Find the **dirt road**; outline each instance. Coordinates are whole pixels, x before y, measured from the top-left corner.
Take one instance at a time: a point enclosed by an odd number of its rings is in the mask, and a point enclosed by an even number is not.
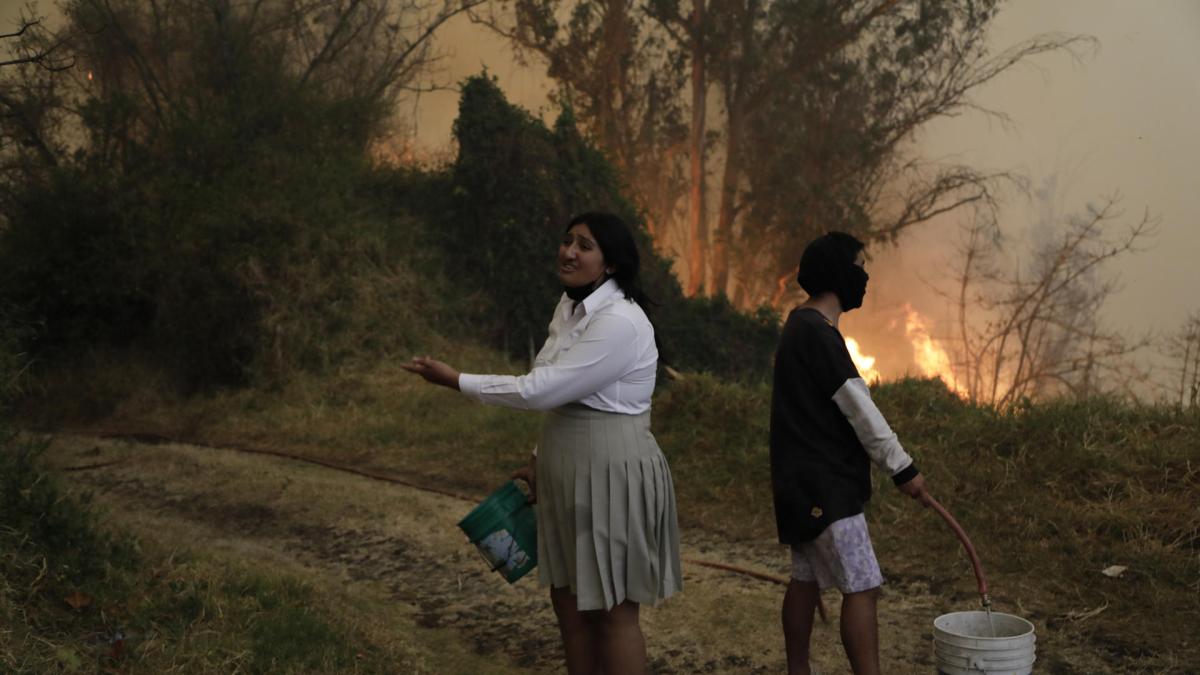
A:
[[[487,672],[561,672],[562,660],[547,595],[530,576],[511,586],[489,571],[455,526],[472,505],[455,498],[284,459],[177,444],[149,445],[62,435],[54,440],[47,457],[58,467],[101,465],[68,474],[77,486],[92,490],[110,518],[141,537],[266,569],[302,568],[311,582],[347,593],[385,593],[407,618],[412,645],[441,644],[425,653],[421,670],[433,673],[476,672],[481,661],[495,666]],[[684,593],[642,613],[653,673],[780,673],[786,669],[777,615],[783,587],[766,581],[686,563]],[[889,674],[933,673],[930,626],[937,614],[971,607],[947,602],[919,581],[892,580],[881,602],[881,653]],[[778,575],[786,575],[786,551],[770,542],[755,545],[733,544],[709,533],[687,530],[683,534],[684,558],[730,563]],[[814,669],[825,674],[847,672],[837,635],[838,598],[827,594],[831,622],[817,627],[814,637]]]

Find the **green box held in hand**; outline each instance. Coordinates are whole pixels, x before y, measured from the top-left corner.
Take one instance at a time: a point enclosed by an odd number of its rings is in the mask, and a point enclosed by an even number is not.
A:
[[[535,514],[525,495],[513,481],[509,481],[483,501],[457,524],[476,547],[493,571],[497,571],[511,584],[536,567],[537,533]]]

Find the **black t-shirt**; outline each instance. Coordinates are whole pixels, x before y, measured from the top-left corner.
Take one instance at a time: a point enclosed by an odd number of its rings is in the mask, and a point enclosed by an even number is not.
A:
[[[850,423],[832,397],[848,380],[860,377],[847,349],[842,335],[816,309],[798,308],[790,313],[783,329],[775,360],[770,430],[770,453],[773,494],[780,543],[793,545],[814,539],[833,521],[861,513],[871,494],[870,472],[871,460]]]

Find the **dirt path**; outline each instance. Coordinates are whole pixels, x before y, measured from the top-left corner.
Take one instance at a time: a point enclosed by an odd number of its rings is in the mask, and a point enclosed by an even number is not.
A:
[[[109,515],[141,538],[170,539],[169,545],[200,545],[208,555],[234,557],[252,566],[300,565],[329,588],[383,589],[414,618],[416,642],[447,633],[460,646],[496,664],[498,672],[560,672],[562,662],[547,594],[530,577],[510,586],[485,568],[455,526],[472,505],[454,498],[283,459],[184,445],[148,445],[63,435],[55,439],[47,456],[57,467],[94,466],[68,474],[75,485],[92,490]],[[685,563],[683,593],[642,614],[653,673],[780,673],[786,669],[777,615],[783,588],[762,580]],[[949,607],[922,582],[891,581],[881,604],[881,652],[889,674],[932,673],[930,621],[943,612],[970,607]],[[684,557],[735,564],[776,575],[786,575],[785,550],[772,544],[734,545],[704,531],[684,531]],[[837,635],[838,600],[836,594],[826,596],[831,623],[817,626],[814,636],[814,668],[823,673],[847,672]],[[431,663],[429,672],[452,673],[457,666],[449,658],[444,664]]]

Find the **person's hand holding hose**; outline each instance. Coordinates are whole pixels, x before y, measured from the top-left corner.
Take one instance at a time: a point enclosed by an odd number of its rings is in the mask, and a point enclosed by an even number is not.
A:
[[[931,506],[932,497],[927,492],[924,479],[922,475],[918,473],[910,480],[898,486],[901,492],[913,498],[926,507]]]

